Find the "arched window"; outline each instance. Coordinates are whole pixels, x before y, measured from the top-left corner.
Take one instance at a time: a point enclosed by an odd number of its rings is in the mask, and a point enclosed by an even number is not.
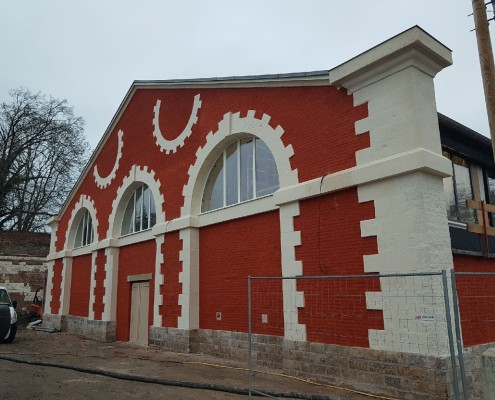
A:
[[[124,213],[121,235],[126,235],[152,228],[156,223],[156,213],[155,204],[149,188],[146,184],[141,184],[133,193],[129,200]]]
[[[84,212],[83,216],[80,221],[77,229],[76,234],[74,245],[75,248],[86,246],[92,243],[94,238],[93,228],[92,223],[92,218],[87,208]]]
[[[277,168],[273,155],[263,141],[254,137],[248,137],[239,140],[228,146],[214,164],[207,179],[202,201],[202,211],[204,212],[221,208],[271,194],[279,189],[279,180]]]

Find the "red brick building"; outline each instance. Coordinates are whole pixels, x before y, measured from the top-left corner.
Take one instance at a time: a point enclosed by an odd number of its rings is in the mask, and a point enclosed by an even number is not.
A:
[[[444,179],[452,175],[452,161],[443,156],[433,85],[434,75],[451,64],[451,51],[417,26],[329,71],[281,75],[168,81],[138,81],[134,82],[62,210],[50,222],[52,230],[45,322],[100,339],[152,343],[180,351],[207,351],[218,336],[231,340],[217,346],[214,353],[235,356],[231,344],[244,340],[247,329],[247,276],[279,277],[403,273],[428,273],[469,267],[473,254],[453,254],[445,210]],[[433,295],[387,301],[388,290],[383,281],[352,284],[354,321],[326,322],[311,317],[311,283],[286,280],[276,283],[272,300],[280,305],[276,312],[254,317],[253,333],[278,337],[286,350],[294,343],[352,346],[359,359],[373,351],[377,358],[400,351],[404,356],[443,357],[449,354],[447,332],[442,324],[426,325],[416,314],[421,306],[425,315],[444,312],[440,287],[432,286]],[[334,291],[329,291],[327,308],[344,310],[350,306]],[[447,386],[446,373],[426,369],[418,381],[437,379]],[[381,377],[380,392],[391,393],[398,388]],[[441,117],[440,122],[448,137],[449,122]],[[262,324],[262,319],[283,321],[279,324]],[[494,338],[472,339],[478,345]],[[415,281],[404,278],[406,288]],[[378,378],[370,375],[368,385]],[[349,384],[353,378],[340,378]]]

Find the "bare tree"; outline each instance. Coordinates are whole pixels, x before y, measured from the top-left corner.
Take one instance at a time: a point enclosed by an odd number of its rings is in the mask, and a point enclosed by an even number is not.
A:
[[[22,88],[9,91],[11,102],[0,104],[0,230],[37,231],[44,229],[44,223],[48,216],[58,212],[87,161],[89,154],[89,146],[83,134],[84,120],[80,117],[74,116],[73,110],[66,101],[48,97],[40,93],[33,94],[27,89]]]

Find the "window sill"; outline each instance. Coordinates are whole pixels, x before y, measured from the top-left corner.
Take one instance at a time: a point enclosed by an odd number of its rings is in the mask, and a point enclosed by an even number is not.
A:
[[[120,247],[138,243],[149,240],[154,239],[155,237],[152,233],[152,228],[150,228],[145,230],[129,234],[122,236],[118,239],[118,246]]]
[[[249,216],[265,212],[280,209],[274,203],[272,194],[266,196],[231,205],[226,207],[209,211],[202,213],[198,216],[198,223],[199,227],[205,226]]]
[[[467,224],[465,223],[454,221],[449,220],[448,223],[449,227],[450,227],[467,230]]]

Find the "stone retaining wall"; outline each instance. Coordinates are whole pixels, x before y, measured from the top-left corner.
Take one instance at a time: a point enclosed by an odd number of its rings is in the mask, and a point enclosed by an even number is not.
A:
[[[155,346],[171,351],[183,353],[191,353],[198,352],[198,330],[192,330],[191,331],[172,328],[165,328],[152,326],[150,329],[149,344]]]
[[[252,335],[252,355],[253,365],[281,370],[287,374],[366,392],[408,400],[452,399],[450,358],[446,358],[342,346],[284,340],[282,337],[259,335]],[[247,334],[238,332],[199,330],[199,352],[223,358],[241,361],[246,361],[248,356],[248,347]]]
[[[114,342],[116,339],[116,321],[110,321],[90,320],[84,317],[70,316],[66,317],[66,328],[67,332],[85,336],[92,339],[104,342]]]

